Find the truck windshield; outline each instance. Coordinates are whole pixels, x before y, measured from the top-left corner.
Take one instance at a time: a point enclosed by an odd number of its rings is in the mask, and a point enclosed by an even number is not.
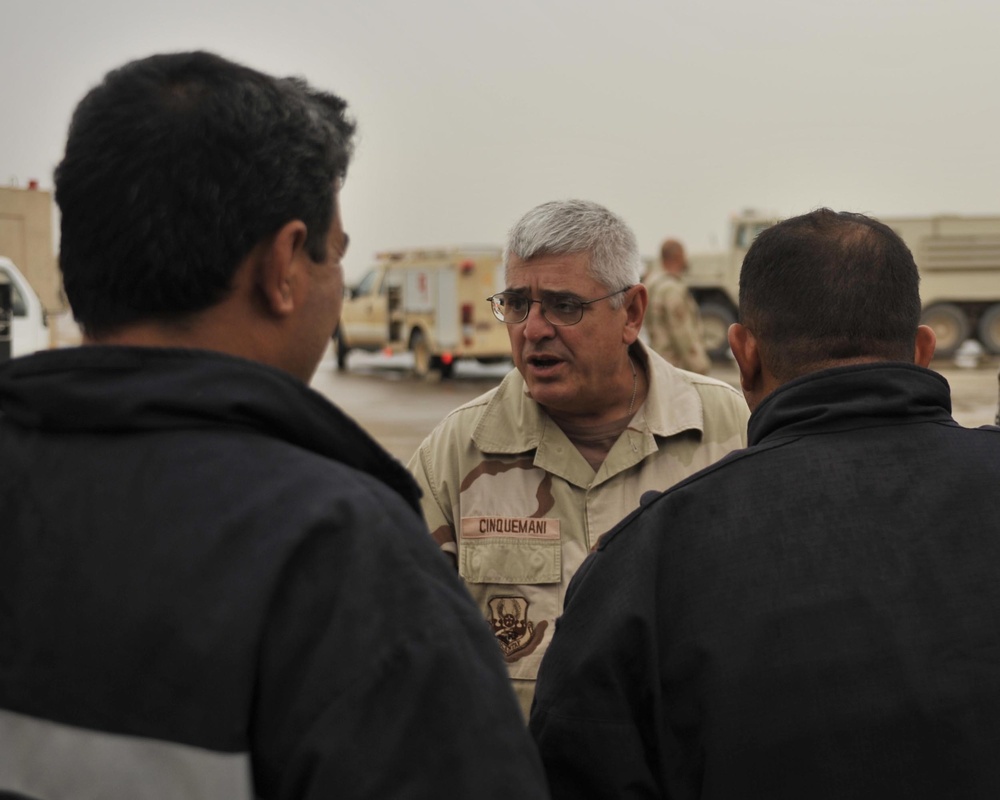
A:
[[[735,239],[735,246],[740,249],[744,250],[748,249],[757,235],[774,224],[772,221],[759,221],[757,222],[745,222],[738,224]]]
[[[355,296],[362,296],[372,294],[374,284],[376,280],[377,274],[377,270],[369,270],[364,276],[357,286],[354,292]]]

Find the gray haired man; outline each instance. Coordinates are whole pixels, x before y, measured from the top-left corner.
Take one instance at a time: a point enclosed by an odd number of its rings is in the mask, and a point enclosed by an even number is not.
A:
[[[550,641],[568,582],[602,535],[638,506],[642,493],[666,488],[746,443],[747,406],[737,390],[721,381],[676,369],[638,339],[647,305],[635,236],[621,218],[594,202],[571,200],[545,203],[524,214],[510,232],[505,253],[506,290],[488,298],[499,321],[508,325],[514,368],[497,387],[451,413],[424,441],[408,465],[423,490],[422,507],[434,538],[452,559],[497,639],[525,714],[529,712],[538,667]]]

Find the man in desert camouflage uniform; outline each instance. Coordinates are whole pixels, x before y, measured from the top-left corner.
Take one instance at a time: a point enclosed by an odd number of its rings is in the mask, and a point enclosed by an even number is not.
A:
[[[661,248],[660,269],[653,268],[646,287],[649,294],[650,312],[646,322],[651,347],[674,366],[702,374],[708,374],[711,364],[704,345],[700,313],[696,302],[682,282],[682,277],[687,267],[683,246],[676,239],[666,239]]]
[[[514,367],[499,386],[449,414],[422,443],[409,465],[423,491],[422,505],[429,527],[443,551],[455,559],[459,572],[497,638],[526,716],[530,707],[537,670],[561,611],[566,585],[600,537],[639,505],[643,493],[663,490],[745,444],[748,407],[738,391],[721,381],[675,369],[638,340],[648,299],[639,277],[640,260],[634,235],[621,219],[599,205],[581,200],[546,203],[530,211],[512,229],[505,254],[506,290],[490,298],[496,315],[508,325]]]

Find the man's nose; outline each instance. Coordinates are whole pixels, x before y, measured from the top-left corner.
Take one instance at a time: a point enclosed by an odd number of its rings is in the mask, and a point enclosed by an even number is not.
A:
[[[542,304],[537,302],[532,302],[529,307],[528,313],[525,322],[525,336],[532,341],[550,337],[554,334],[554,327],[544,316],[542,312]]]

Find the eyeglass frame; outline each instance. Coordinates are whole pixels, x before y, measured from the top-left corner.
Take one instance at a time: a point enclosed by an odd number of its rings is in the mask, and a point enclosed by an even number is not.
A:
[[[579,305],[579,318],[569,323],[553,321],[545,313],[546,301],[552,301],[551,297],[547,298],[543,295],[543,299],[533,299],[519,292],[507,291],[498,292],[485,299],[491,304],[491,309],[495,318],[502,323],[509,325],[521,324],[526,321],[530,313],[531,305],[536,303],[540,305],[540,311],[543,318],[550,324],[557,327],[568,327],[578,324],[582,321],[585,307],[602,300],[610,298],[634,288],[635,283],[610,293],[604,296],[584,301],[563,293],[553,293],[555,297],[571,301]],[[494,299],[502,295],[513,295],[525,300],[528,304],[521,319],[514,321],[510,321],[502,317]]]

